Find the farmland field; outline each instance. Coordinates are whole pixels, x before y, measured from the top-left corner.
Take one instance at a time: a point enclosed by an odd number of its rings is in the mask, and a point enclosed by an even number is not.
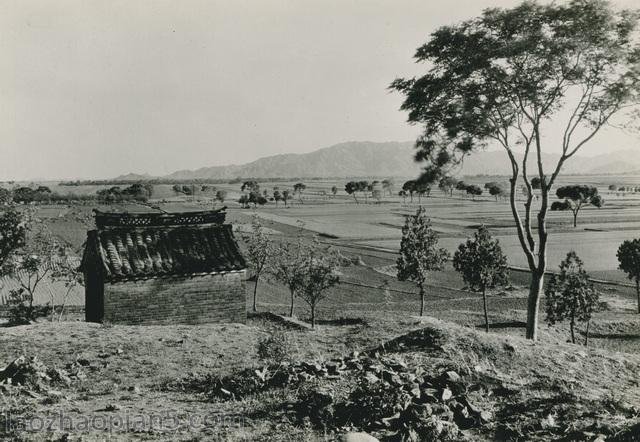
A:
[[[240,184],[215,185],[219,189],[227,190],[227,220],[233,224],[240,242],[254,214],[262,218],[269,234],[291,238],[301,233],[307,237],[319,234],[320,241],[332,245],[348,256],[359,256],[363,263],[343,269],[342,284],[331,291],[331,302],[320,307],[321,314],[327,317],[356,316],[384,311],[415,313],[418,303],[415,286],[396,280],[393,268],[405,216],[414,213],[418,206],[418,198],[404,202],[394,193],[381,198],[378,204],[358,194],[359,204],[343,191],[345,182],[310,180],[302,195],[295,195],[286,206],[272,202],[256,209],[242,209],[236,201],[240,194]],[[617,269],[616,250],[622,240],[640,237],[640,195],[629,193],[609,193],[608,184],[632,185],[640,181],[640,177],[618,177],[565,177],[565,182],[596,183],[607,201],[602,209],[586,208],[580,212],[578,228],[572,228],[570,212],[549,212],[549,270],[554,270],[567,252],[572,249],[576,250],[593,277],[626,284],[625,275]],[[521,267],[525,264],[517,239],[508,203],[484,195],[473,200],[455,191],[452,197],[434,189],[430,197],[420,198],[441,238],[441,244],[452,251],[481,224],[487,225],[500,240],[512,266]],[[458,274],[450,268],[431,277],[426,310],[439,317],[465,324],[477,322],[480,305],[476,295],[465,290]],[[37,206],[38,215],[45,219],[53,232],[70,243],[78,254],[82,253],[93,205],[65,206],[66,205]],[[170,186],[163,190],[146,205],[134,203],[96,206],[101,210],[137,211],[162,210],[169,212],[207,209],[223,205],[207,195],[189,196],[170,194]],[[513,291],[498,296],[494,321],[523,321],[526,308],[527,273],[512,272]],[[599,319],[615,328],[633,318],[635,293],[632,288],[603,286],[604,299],[611,309]],[[288,291],[272,281],[264,281],[259,291],[258,305],[262,308],[283,313],[287,310]],[[637,340],[608,342],[605,338],[600,344],[638,352]],[[262,189],[292,189],[294,182],[262,183]],[[330,188],[335,185],[339,190],[335,196],[330,195]],[[478,182],[499,180],[495,178],[478,178]],[[301,315],[306,314],[306,307],[299,305]],[[391,301],[384,287],[392,291]],[[397,189],[402,181],[395,180]],[[518,325],[513,331],[520,334]]]
[[[578,217],[578,227],[572,228],[570,212],[549,212],[547,222],[550,232],[548,259],[551,268],[557,266],[569,250],[575,250],[585,262],[587,268],[601,277],[621,281],[626,277],[617,270],[616,250],[623,240],[640,237],[640,198],[637,194],[609,192],[607,188],[610,183],[632,185],[640,181],[640,177],[584,177],[565,177],[559,185],[570,183],[588,183],[597,185],[606,202],[602,208],[584,207]],[[312,195],[313,190],[307,189],[304,204],[294,201],[289,208],[267,206],[255,211],[262,218],[294,226],[302,222],[306,228],[331,239],[337,243],[379,248],[393,252],[398,250],[402,224],[405,216],[414,212],[418,206],[418,201],[403,203],[398,196],[385,196],[379,204],[365,203],[361,196],[359,205],[342,191],[334,198],[319,200]],[[517,238],[508,201],[495,201],[492,197],[484,196],[472,200],[455,191],[451,198],[436,189],[430,198],[421,198],[421,204],[426,208],[436,230],[440,233],[442,244],[452,251],[481,224],[487,225],[500,240],[509,258],[510,264],[516,266],[525,266],[526,262]],[[327,190],[333,184],[327,182]],[[483,180],[476,179],[480,185]],[[534,201],[534,213],[537,208]]]
[[[345,180],[306,180],[307,187],[302,195],[294,195],[287,205],[270,203],[254,211],[260,218],[291,226],[303,225],[306,230],[316,233],[337,244],[368,248],[372,247],[392,252],[398,251],[404,217],[414,212],[419,205],[418,198],[404,202],[396,194],[403,180],[396,178],[393,195],[386,194],[377,204],[361,195],[357,195],[358,202],[344,191]],[[585,262],[586,267],[598,277],[620,281],[626,278],[617,268],[616,250],[623,240],[640,237],[640,194],[612,192],[606,190],[611,183],[617,186],[640,186],[640,176],[623,176],[563,176],[557,186],[571,183],[596,185],[606,201],[602,208],[585,207],[579,214],[577,228],[572,228],[570,212],[549,212],[547,222],[550,232],[548,259],[550,269],[556,267],[569,250],[575,250]],[[429,198],[422,197],[420,203],[426,208],[435,228],[440,233],[442,245],[452,251],[481,224],[487,225],[500,240],[512,266],[525,266],[526,262],[517,238],[508,201],[495,201],[492,196],[484,195],[473,200],[456,191],[450,197],[435,189]],[[222,205],[209,194],[190,197],[175,194],[169,185],[155,185],[152,203],[164,211],[200,210]],[[86,226],[66,214],[71,210],[66,206],[39,207],[39,215],[49,219],[53,230],[70,241],[79,252],[85,237]],[[241,194],[239,183],[214,185],[218,189],[226,190],[230,216],[240,207],[236,202]],[[54,192],[88,194],[104,186],[61,186],[49,182]],[[122,204],[111,206],[97,206],[101,210],[118,210],[141,211],[154,210],[139,204]],[[261,182],[261,189],[292,189],[294,182]],[[505,182],[505,177],[471,177],[465,181],[481,185],[490,181]],[[334,197],[330,190],[333,185],[339,189]],[[92,205],[81,208],[88,213]],[[242,210],[237,213],[246,214],[253,211]],[[534,213],[537,208],[534,200]]]

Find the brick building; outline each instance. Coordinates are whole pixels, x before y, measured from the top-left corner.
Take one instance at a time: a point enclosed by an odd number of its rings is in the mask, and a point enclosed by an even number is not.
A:
[[[225,224],[225,208],[215,211],[176,213],[106,213],[94,210],[96,229],[89,231],[81,265],[85,278],[85,305],[87,321],[129,324],[191,324],[211,322],[246,322],[245,263],[233,235],[230,224]]]

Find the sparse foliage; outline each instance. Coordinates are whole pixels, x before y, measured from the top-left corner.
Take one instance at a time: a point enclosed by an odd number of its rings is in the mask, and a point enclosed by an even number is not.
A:
[[[281,244],[274,250],[274,254],[271,260],[272,263],[269,270],[276,280],[280,282],[287,287],[290,293],[290,307],[289,316],[293,318],[295,298],[300,287],[305,269],[302,264],[302,258],[305,253],[305,247],[301,238],[297,239],[296,243],[285,242]]]
[[[45,278],[50,277],[56,266],[56,261],[64,249],[63,244],[52,234],[44,223],[31,214],[23,215],[25,224],[24,237],[24,243],[10,254],[4,262],[1,270],[2,274],[11,276],[18,282],[19,288],[11,292],[9,297],[10,311],[10,322],[14,324],[27,324],[34,320],[38,317],[48,315],[51,310],[52,306],[38,306],[34,304],[36,291]]]
[[[273,247],[270,239],[264,229],[258,217],[254,215],[251,225],[251,233],[242,236],[247,247],[247,252],[246,256],[253,274],[254,283],[252,311],[257,311],[257,289],[260,278],[266,269],[268,261],[273,255]]]
[[[339,256],[331,250],[323,251],[318,245],[307,248],[301,260],[302,271],[298,293],[300,298],[306,302],[309,306],[311,311],[311,323],[313,328],[315,328],[316,312],[317,305],[328,296],[328,290],[340,282],[337,273],[340,262]]]

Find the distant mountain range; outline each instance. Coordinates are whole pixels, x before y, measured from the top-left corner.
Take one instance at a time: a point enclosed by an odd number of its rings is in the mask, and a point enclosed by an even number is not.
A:
[[[175,180],[204,179],[224,179],[256,177],[263,178],[292,177],[382,177],[386,176],[413,177],[420,173],[420,165],[414,162],[413,158],[415,151],[413,142],[365,142],[342,143],[303,154],[283,154],[261,158],[247,164],[205,167],[194,170],[181,170],[162,177]],[[616,151],[591,157],[575,156],[568,161],[563,170],[566,174],[619,174],[640,173],[640,146],[637,150]],[[485,151],[471,155],[456,171],[455,176],[474,175],[510,175],[510,165],[507,157],[503,151]],[[147,174],[135,174],[131,173],[115,178],[121,180],[143,180],[155,178]],[[557,162],[559,155],[545,154],[542,161],[549,167]],[[533,169],[535,159],[531,158],[529,167]]]

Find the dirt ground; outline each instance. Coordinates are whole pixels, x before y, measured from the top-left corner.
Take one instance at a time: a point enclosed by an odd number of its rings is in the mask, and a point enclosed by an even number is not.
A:
[[[376,347],[396,337],[427,327],[445,334],[446,358],[428,348],[403,349],[401,357],[410,365],[455,367],[461,373],[471,366],[514,390],[511,407],[517,404],[531,413],[552,405],[554,395],[560,388],[578,398],[582,407],[592,407],[591,402],[617,404],[611,411],[600,410],[601,420],[614,421],[617,412],[620,427],[633,424],[639,416],[622,418],[618,409],[640,403],[640,356],[559,343],[532,343],[517,337],[488,334],[434,319],[391,314],[382,317],[370,317],[360,321],[324,322],[314,331],[291,330],[257,316],[245,324],[186,326],[106,326],[81,322],[43,323],[4,329],[0,335],[0,365],[4,366],[19,356],[36,357],[45,367],[71,370],[79,366],[82,374],[65,384],[42,381],[40,390],[5,386],[2,395],[4,413],[0,419],[0,435],[15,440],[91,440],[209,440],[218,436],[222,440],[323,440],[323,432],[316,428],[298,424],[282,405],[296,400],[297,390],[287,388],[259,393],[235,400],[220,400],[177,387],[180,382],[210,376],[226,376],[247,368],[257,368],[264,364],[257,356],[256,345],[260,338],[279,331],[288,335],[293,359],[313,363]],[[474,435],[473,440],[491,440],[493,427],[489,426]],[[485,403],[495,413],[506,407],[503,399]],[[44,420],[51,423],[51,432],[39,428]],[[61,422],[74,426],[75,431],[58,427]],[[80,426],[87,418],[93,423],[87,428]],[[516,419],[514,415],[504,416],[505,421]],[[128,426],[122,424],[128,416],[131,421]]]

